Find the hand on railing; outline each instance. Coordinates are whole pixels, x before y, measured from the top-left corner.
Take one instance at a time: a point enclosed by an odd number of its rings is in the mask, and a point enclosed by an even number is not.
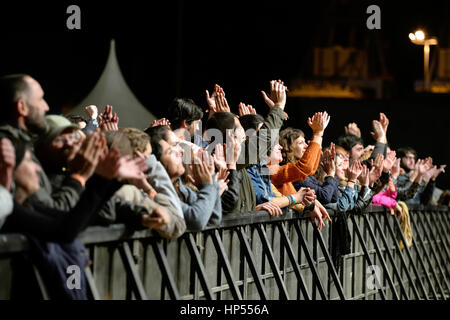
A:
[[[280,207],[276,204],[272,202],[266,202],[256,206],[255,210],[257,211],[264,210],[268,212],[271,216],[277,216],[282,215],[282,211]]]
[[[161,229],[162,227],[170,223],[171,219],[169,214],[165,208],[161,207],[156,207],[151,214],[146,214],[142,216],[142,225],[148,228],[154,229],[157,230]]]

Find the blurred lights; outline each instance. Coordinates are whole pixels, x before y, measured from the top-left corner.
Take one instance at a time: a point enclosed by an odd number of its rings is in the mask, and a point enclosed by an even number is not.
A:
[[[415,39],[416,41],[416,37],[413,33],[409,33],[409,36],[410,40],[414,41]]]
[[[425,35],[423,31],[419,30],[418,29],[415,33],[415,38],[418,40],[423,40],[425,39]]]

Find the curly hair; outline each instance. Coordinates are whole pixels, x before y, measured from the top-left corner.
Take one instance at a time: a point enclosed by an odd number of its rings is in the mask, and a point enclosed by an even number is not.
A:
[[[281,162],[281,166],[288,163],[297,161],[293,154],[292,147],[293,144],[296,139],[300,137],[304,137],[305,135],[303,131],[299,129],[288,127],[280,132],[279,143],[282,147],[282,151],[283,161]]]
[[[140,151],[138,152],[144,153],[146,150],[147,146],[150,142],[150,137],[143,131],[136,128],[126,127],[128,128],[120,128],[119,131],[124,134],[125,134],[128,139],[129,139],[133,152]]]

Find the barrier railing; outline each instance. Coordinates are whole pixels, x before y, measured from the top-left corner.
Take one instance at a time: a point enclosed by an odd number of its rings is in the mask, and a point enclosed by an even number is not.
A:
[[[338,266],[334,265],[330,249],[333,229],[329,223],[319,232],[307,215],[289,211],[278,217],[272,217],[263,211],[244,214],[232,214],[225,216],[220,227],[207,229],[201,232],[188,232],[176,240],[161,239],[150,230],[131,232],[122,225],[115,225],[108,227],[90,227],[79,236],[89,250],[91,264],[85,269],[90,293],[93,299],[218,299],[222,300],[313,299],[391,299],[396,300],[427,299],[448,299],[450,295],[449,277],[450,273],[450,219],[447,207],[409,206],[413,238],[412,245],[402,249],[399,240],[406,243],[398,218],[391,216],[383,207],[370,207],[366,214],[350,215],[347,221],[352,241],[351,253],[342,257]],[[19,256],[27,255],[28,243],[25,237],[19,234],[0,234],[0,299],[9,299],[13,284],[12,277],[15,272],[10,263]],[[38,269],[33,266],[34,278],[44,299],[49,298]]]

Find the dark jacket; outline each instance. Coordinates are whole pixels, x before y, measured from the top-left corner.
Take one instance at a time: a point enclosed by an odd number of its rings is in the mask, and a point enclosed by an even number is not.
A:
[[[252,181],[254,192],[255,190],[256,204],[258,205],[263,203],[272,201],[272,198],[277,196],[273,192],[272,188],[272,184],[270,178],[270,170],[267,165],[262,163],[248,168],[246,169],[248,174]]]
[[[141,230],[146,228],[142,224],[142,215],[147,214],[147,210],[143,207],[121,199],[115,196],[111,196],[100,209],[91,222],[91,225],[107,226],[116,223],[122,223],[132,230]],[[66,179],[68,175],[68,171],[60,171],[57,173],[53,173],[49,175],[49,179],[54,189],[59,189]]]
[[[86,183],[86,189],[76,206],[70,212],[65,212],[51,208],[38,204],[31,210],[15,202],[13,212],[7,217],[3,226],[0,231],[5,232],[27,233],[46,241],[61,242],[72,242],[77,236],[81,232],[95,219],[97,213],[107,200],[121,187],[121,183],[104,179],[95,175]]]
[[[297,191],[302,187],[313,189],[315,191],[318,201],[324,205],[328,203],[332,203],[338,201],[338,180],[330,176],[326,177],[323,183],[321,182],[313,176],[309,176],[303,181],[299,181],[292,183]]]
[[[417,183],[414,182],[410,187],[413,190],[409,190],[408,195],[411,198],[405,199],[405,204],[420,204],[427,205],[431,201],[433,192],[435,188],[435,181],[430,180],[427,185],[422,181],[417,187]],[[403,190],[410,182],[409,178],[409,174],[404,174],[397,177],[396,185]],[[414,193],[413,195],[413,191],[417,191]]]
[[[74,179],[69,176],[63,181],[58,189],[53,188],[45,171],[41,170],[39,174],[39,179],[41,188],[27,199],[27,202],[33,206],[41,203],[48,207],[63,211],[69,211],[74,208],[80,197],[80,195],[84,189],[78,180]],[[4,124],[0,126],[0,137],[15,138],[29,143],[31,148],[36,139],[33,135],[21,128],[15,127],[8,124]],[[41,163],[36,156],[33,148],[30,150],[33,161],[42,167]]]
[[[230,213],[239,212],[247,212],[254,211],[256,206],[256,200],[255,193],[251,179],[246,169],[267,160],[267,155],[269,155],[277,140],[278,132],[282,125],[285,118],[284,112],[280,107],[275,107],[270,110],[259,132],[263,135],[258,135],[257,139],[249,139],[244,142],[241,154],[238,163],[237,168],[241,173],[242,177],[240,189],[240,197],[231,210],[225,211]],[[260,148],[262,153],[260,158],[259,153]],[[260,140],[262,144],[259,143]]]
[[[234,208],[236,203],[239,201],[240,191],[242,180],[242,172],[237,170],[230,169],[228,170],[229,174],[227,179],[229,180],[228,185],[228,190],[224,191],[221,197],[222,207],[223,213],[230,212]]]

